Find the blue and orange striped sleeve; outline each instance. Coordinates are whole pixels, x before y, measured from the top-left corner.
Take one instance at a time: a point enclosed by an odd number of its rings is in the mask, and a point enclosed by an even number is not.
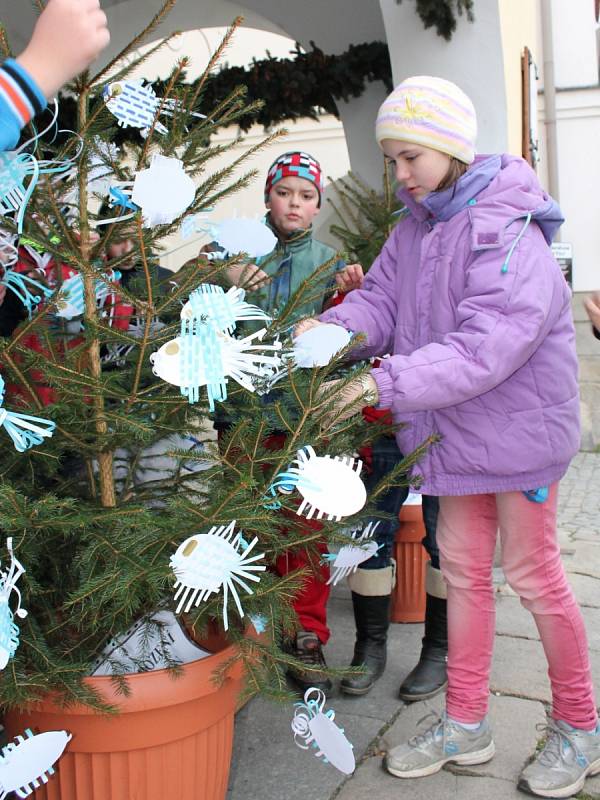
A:
[[[18,141],[21,129],[37,114],[41,112],[46,106],[46,99],[28,72],[13,59],[7,59],[0,68],[0,150],[8,150],[15,147]]]

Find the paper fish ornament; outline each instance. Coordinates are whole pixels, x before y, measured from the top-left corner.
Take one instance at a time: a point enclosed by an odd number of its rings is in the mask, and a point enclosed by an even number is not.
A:
[[[272,252],[277,244],[277,239],[272,230],[259,220],[248,218],[240,217],[227,219],[212,225],[208,229],[210,234],[223,251],[216,255],[220,258],[227,257],[244,252],[252,259],[260,258]]]
[[[367,495],[366,488],[360,476],[362,461],[347,457],[317,456],[311,445],[298,450],[294,465],[285,472],[279,473],[270,488],[273,497],[278,489],[288,492],[296,488],[304,498],[296,513],[301,516],[306,510],[306,519],[321,519],[325,516],[329,520],[340,520],[361,510],[366,503]]]
[[[53,766],[60,757],[72,737],[65,731],[51,731],[34,735],[30,729],[26,729],[25,738],[20,735],[16,737],[16,743],[10,743],[3,748],[0,754],[0,800],[4,800],[10,792],[14,792],[20,798],[24,798],[32,794],[34,790],[47,783],[50,776],[54,774]]]
[[[0,427],[4,427],[11,438],[17,451],[22,452],[32,447],[42,444],[44,439],[51,437],[56,427],[54,422],[33,416],[9,411],[2,407],[4,396],[4,380],[0,375]]]
[[[229,376],[249,391],[255,391],[251,376],[261,376],[280,365],[280,358],[276,355],[266,355],[265,351],[278,351],[281,347],[279,341],[272,345],[263,344],[253,345],[255,339],[262,340],[267,329],[262,329],[242,339],[235,339],[217,330],[212,324],[206,323],[195,326],[193,333],[178,337],[166,343],[155,353],[150,356],[154,374],[169,383],[181,387],[181,394],[188,398],[190,405],[199,401],[199,387],[206,386],[210,410],[214,410],[214,400],[224,401],[227,397],[226,384]]]
[[[63,172],[71,168],[74,159],[62,161],[64,162],[38,160],[31,153],[14,151],[0,152],[0,215],[15,213],[18,233],[22,233],[25,210],[37,183],[40,174],[45,174]]]
[[[380,546],[372,537],[380,521],[369,522],[364,531],[355,531],[351,532],[352,544],[342,546],[337,554],[328,554],[324,557],[331,562],[331,574],[327,584],[337,585],[340,580],[355,572],[360,565],[376,554]]]
[[[193,331],[195,325],[208,321],[223,333],[232,334],[238,321],[259,320],[270,321],[271,317],[256,305],[249,304],[245,300],[245,291],[237,287],[230,287],[226,293],[221,287],[211,284],[202,284],[191,293],[181,312],[182,326],[182,335],[189,331]]]
[[[205,534],[197,534],[186,539],[170,559],[170,565],[177,579],[174,598],[178,605],[176,611],[188,613],[193,606],[197,606],[223,587],[223,619],[224,629],[228,630],[228,609],[227,604],[229,593],[232,595],[240,617],[245,617],[235,584],[239,585],[249,594],[253,594],[252,588],[244,581],[260,582],[260,578],[253,573],[266,571],[266,566],[255,563],[264,557],[264,553],[252,556],[250,555],[258,540],[256,536],[244,549],[241,545],[241,533],[235,534],[235,519],[226,526],[214,526]]]
[[[310,329],[301,334],[294,339],[293,354],[294,360],[297,366],[303,368],[319,367],[327,365],[337,353],[348,345],[351,340],[351,334],[341,326],[327,323]]]
[[[104,87],[103,94],[108,109],[117,119],[120,127],[136,127],[141,129],[142,133],[147,135],[153,123],[160,106],[160,101],[150,83],[145,85],[143,80],[129,80],[112,82]],[[157,121],[154,129],[161,134],[167,134],[167,129],[161,122]],[[167,112],[167,107],[162,110]]]
[[[14,622],[14,616],[9,605],[10,597],[13,591],[17,594],[18,602],[14,614],[21,619],[27,617],[27,612],[21,606],[21,595],[16,583],[20,576],[26,572],[24,568],[14,555],[12,545],[12,538],[7,538],[7,547],[11,559],[9,567],[5,570],[0,571],[0,669],[5,669],[9,659],[13,657],[19,644],[19,628]]]
[[[307,750],[312,747],[317,751],[313,754],[325,763],[329,763],[344,774],[351,774],[355,769],[355,758],[352,745],[344,734],[344,730],[335,725],[335,712],[331,709],[324,712],[326,697],[322,691],[314,687],[308,689],[304,696],[304,702],[295,703],[295,712],[291,725],[295,743],[301,748]]]
[[[160,100],[156,94],[151,84],[145,84],[143,80],[125,80],[112,82],[104,87],[103,94],[108,109],[117,119],[121,127],[138,127],[143,137],[147,136],[154,122],[157,113],[172,116],[175,109],[182,107],[173,99]],[[167,128],[157,120],[154,129],[161,134],[167,134]],[[204,114],[189,111],[185,112],[197,118],[206,118]]]
[[[56,316],[61,318],[70,319],[84,314],[85,306],[83,276],[78,272],[63,282],[56,300],[57,309]],[[110,286],[103,279],[97,279],[95,283],[95,293],[98,306],[102,306],[111,290]],[[106,279],[112,282],[120,281],[121,273],[117,270],[109,270],[106,274]]]

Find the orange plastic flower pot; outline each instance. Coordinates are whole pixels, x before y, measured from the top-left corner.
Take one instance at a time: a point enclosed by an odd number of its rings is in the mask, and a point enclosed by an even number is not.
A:
[[[391,620],[398,623],[423,622],[425,618],[425,571],[429,557],[421,542],[425,534],[421,505],[402,506],[399,517],[400,525],[395,537],[394,556],[396,563],[396,583],[392,593],[391,610]]]
[[[50,700],[36,704],[28,710],[11,711],[6,716],[5,722],[10,738],[29,727],[35,732],[65,730],[73,735],[49,782],[32,794],[38,800],[164,800],[168,798],[184,798],[188,800],[224,800],[227,789],[233,738],[234,714],[243,679],[243,668],[238,661],[230,668],[223,684],[217,686],[213,680],[213,672],[235,654],[235,646],[213,640],[201,643],[214,654],[185,665],[181,675],[176,679],[168,669],[128,675],[129,696],[125,697],[116,691],[110,677],[91,677],[85,680],[96,689],[104,699],[119,709],[119,715],[103,715],[83,706],[59,707]]]

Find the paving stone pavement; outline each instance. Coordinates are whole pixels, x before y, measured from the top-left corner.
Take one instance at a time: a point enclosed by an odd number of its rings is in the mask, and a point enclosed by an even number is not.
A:
[[[387,671],[369,695],[363,698],[347,698],[334,690],[327,705],[335,709],[337,722],[353,743],[358,767],[349,778],[294,745],[290,725],[293,709],[276,705],[261,698],[254,699],[237,715],[233,761],[227,800],[363,800],[369,796],[377,800],[411,800],[459,798],[463,800],[515,800],[526,797],[516,789],[516,778],[542,735],[535,727],[544,721],[545,708],[550,698],[545,661],[535,625],[497,569],[497,628],[491,686],[492,693],[490,712],[497,752],[488,764],[472,767],[450,767],[429,778],[399,781],[382,770],[381,757],[387,748],[406,740],[415,730],[416,723],[432,708],[441,709],[442,698],[407,706],[395,696],[402,678],[410,671],[419,653],[422,625],[391,625]],[[600,701],[600,453],[579,453],[562,483],[559,501],[559,534],[564,562],[584,614],[588,632],[594,680]],[[354,629],[350,596],[345,584],[335,588],[328,608],[332,637],[325,654],[330,665],[348,665],[352,653]],[[579,800],[600,800],[600,775],[588,780]]]

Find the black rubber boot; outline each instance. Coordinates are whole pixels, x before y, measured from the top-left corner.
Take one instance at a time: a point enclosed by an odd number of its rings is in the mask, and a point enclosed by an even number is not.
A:
[[[289,651],[301,662],[306,665],[306,669],[290,668],[287,674],[302,697],[309,688],[318,688],[327,695],[331,692],[332,686],[331,682],[323,670],[327,667],[323,653],[321,643],[316,633],[309,631],[298,631],[295,641]]]
[[[403,701],[410,702],[424,700],[434,696],[446,688],[447,684],[447,603],[446,599],[427,594],[426,601],[425,635],[422,641],[422,648],[419,662],[406,678],[400,687],[399,696]]]
[[[363,695],[369,692],[375,682],[383,673],[386,665],[387,647],[387,636],[389,625],[390,595],[376,596],[365,596],[352,591],[352,597],[357,635],[351,666],[364,666],[366,670],[364,674],[346,677],[341,681],[340,688],[342,692],[352,695]]]

